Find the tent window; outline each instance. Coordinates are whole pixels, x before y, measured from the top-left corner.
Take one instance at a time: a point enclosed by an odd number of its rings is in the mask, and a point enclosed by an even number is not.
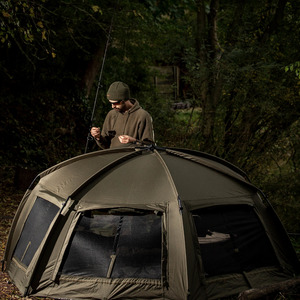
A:
[[[65,256],[61,269],[61,274],[78,276],[93,277],[120,278],[138,278],[161,279],[161,246],[162,242],[161,225],[161,216],[157,215],[152,212],[141,211],[133,213],[110,213],[97,210],[88,212],[81,216],[81,217],[75,229]]]
[[[15,249],[14,256],[16,258],[26,266],[28,266],[42,241],[52,221],[57,213],[59,209],[57,206],[43,199],[44,198],[37,197],[37,198],[28,217],[26,221],[22,232],[19,240]]]
[[[197,231],[201,254],[205,272],[207,276],[212,276],[231,273],[239,273],[262,267],[279,265],[272,247],[263,227],[258,218],[253,208],[245,205],[237,206],[224,206],[201,209],[192,212],[194,221]]]

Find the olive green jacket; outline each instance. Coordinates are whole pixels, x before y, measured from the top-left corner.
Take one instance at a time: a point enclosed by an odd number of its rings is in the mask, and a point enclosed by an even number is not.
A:
[[[113,109],[108,113],[105,119],[101,133],[100,140],[96,140],[97,144],[104,149],[117,147],[128,146],[128,144],[123,144],[119,142],[118,136],[123,135],[127,135],[133,137],[137,139],[137,143],[144,144],[154,144],[154,135],[152,122],[152,118],[148,112],[141,108],[138,101],[134,99],[129,100],[134,104],[129,110],[124,113],[121,113]]]

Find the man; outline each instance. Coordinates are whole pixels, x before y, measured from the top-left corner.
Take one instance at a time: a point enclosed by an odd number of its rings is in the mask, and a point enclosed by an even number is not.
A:
[[[103,149],[126,146],[126,144],[154,144],[154,137],[152,121],[150,114],[141,108],[137,100],[130,97],[130,91],[128,85],[120,81],[116,81],[110,85],[107,94],[107,98],[112,106],[112,110],[107,115],[103,124],[103,127],[101,133],[99,127],[91,127],[91,134],[94,138],[99,146]]]

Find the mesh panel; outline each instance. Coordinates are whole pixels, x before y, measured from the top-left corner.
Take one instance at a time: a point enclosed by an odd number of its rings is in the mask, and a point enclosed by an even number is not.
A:
[[[159,279],[161,276],[161,217],[152,213],[134,214],[112,215],[99,211],[93,211],[83,215],[75,229],[69,246],[66,253],[61,269],[62,274],[78,276],[93,277],[130,278],[150,278]]]
[[[192,212],[198,235],[198,241],[200,245],[202,258],[205,272],[207,276],[211,276],[232,273],[239,273],[261,267],[279,265],[272,247],[262,226],[252,207],[244,206],[222,206],[203,209]]]
[[[87,216],[82,216],[74,231],[71,243],[66,254],[66,258],[62,268],[62,274],[91,277],[106,277],[106,276],[110,261],[110,257],[112,250],[114,241],[114,237],[117,231],[117,227],[119,218],[118,216],[104,215],[96,215],[92,218]]]
[[[39,197],[37,197],[34,205],[26,221],[22,232],[19,240],[15,249],[14,256],[26,266],[29,265],[42,240],[45,236],[50,224],[59,210],[59,208],[53,204]]]
[[[114,270],[112,274],[113,278],[131,277],[136,278],[160,278],[161,270],[161,228],[160,217],[153,215],[146,215],[142,216],[136,216],[124,217],[118,247],[118,253]]]

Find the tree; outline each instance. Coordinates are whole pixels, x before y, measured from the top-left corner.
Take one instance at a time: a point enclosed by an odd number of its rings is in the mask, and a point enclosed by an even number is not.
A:
[[[8,159],[19,165],[40,169],[74,155],[78,154],[82,150],[79,146],[88,129],[87,121],[88,109],[86,96],[91,90],[101,62],[100,56],[103,51],[113,9],[108,3],[102,3],[101,8],[90,1],[66,1],[56,3],[52,1],[29,2],[25,1],[1,1],[1,19],[0,70],[1,87],[0,96],[1,105],[3,109],[1,113],[1,149],[5,152],[0,155],[2,159]],[[103,17],[103,10],[108,17]]]
[[[291,52],[296,50],[299,39],[296,32],[293,46],[286,38],[286,30],[292,26],[291,17],[296,17],[295,12],[297,8],[290,5],[287,1],[271,2],[267,5],[257,2],[248,3],[244,2],[223,2],[218,10],[218,1],[197,1],[197,26],[195,32],[195,51],[193,59],[187,58],[189,73],[189,80],[202,111],[199,129],[203,138],[202,147],[212,152],[231,158],[234,162],[238,162],[238,156],[234,157],[231,149],[234,144],[239,142],[238,149],[246,154],[249,142],[253,140],[250,135],[260,132],[265,128],[267,119],[273,120],[276,113],[273,104],[279,104],[284,102],[286,97],[297,97],[297,87],[295,79],[283,73],[283,68]],[[284,86],[289,90],[294,89],[293,94],[287,93],[277,87]],[[292,113],[288,118],[291,125],[298,117]],[[285,20],[282,10],[288,6]],[[286,111],[295,112],[289,105]],[[266,139],[260,134],[262,138],[260,142]],[[285,122],[282,126],[288,126]]]
[[[295,166],[299,167],[299,159],[290,160],[298,151],[299,144],[290,143],[294,138],[295,131],[291,128],[298,128],[299,116],[299,89],[298,78],[291,73],[285,73],[286,67],[298,60],[297,54],[299,46],[299,5],[292,1],[281,0],[264,2],[254,1],[204,1],[198,0],[197,4],[195,38],[195,43],[193,55],[185,58],[187,63],[188,74],[186,78],[192,87],[196,103],[201,109],[199,116],[199,127],[190,130],[190,135],[198,138],[190,139],[192,147],[197,147],[204,151],[216,154],[239,166],[253,176],[255,183],[269,188],[274,185],[277,189],[272,189],[273,197],[285,194],[288,188],[292,194],[291,187],[283,184],[279,186],[278,169],[289,177],[294,179],[293,184],[297,182],[294,170]],[[290,199],[290,205],[294,208],[298,197],[294,194]],[[285,222],[289,219],[285,216]]]

